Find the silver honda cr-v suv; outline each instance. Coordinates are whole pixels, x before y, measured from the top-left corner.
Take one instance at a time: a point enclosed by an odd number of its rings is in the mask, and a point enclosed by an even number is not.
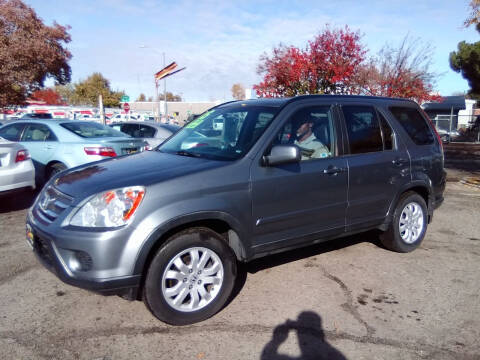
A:
[[[105,294],[118,294],[130,299],[142,299],[157,318],[170,324],[186,324],[204,320],[219,311],[231,295],[237,273],[237,263],[282,251],[372,229],[382,230],[381,241],[386,248],[400,252],[411,252],[422,242],[434,210],[443,200],[445,176],[441,143],[428,119],[415,102],[399,99],[350,96],[302,96],[289,99],[264,99],[232,102],[212,108],[194,120],[155,150],[101,161],[69,170],[57,175],[48,182],[29,211],[27,219],[27,238],[41,262],[66,283]]]

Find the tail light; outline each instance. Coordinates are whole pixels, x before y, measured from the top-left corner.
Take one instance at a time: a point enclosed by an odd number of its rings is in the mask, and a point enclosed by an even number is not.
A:
[[[87,155],[96,155],[108,157],[113,157],[117,156],[113,148],[109,147],[84,147],[84,150]]]
[[[144,148],[145,151],[151,151],[153,148],[149,145],[145,145]]]
[[[26,150],[19,150],[16,155],[15,162],[16,163],[24,161],[30,159],[30,155],[28,151]]]

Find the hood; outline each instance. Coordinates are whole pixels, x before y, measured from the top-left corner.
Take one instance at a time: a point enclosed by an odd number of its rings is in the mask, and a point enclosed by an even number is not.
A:
[[[61,173],[54,181],[55,187],[64,193],[73,197],[82,199],[88,196],[104,191],[129,186],[147,186],[182,176],[231,164],[226,162],[168,154],[157,151],[146,151],[138,154],[114,158],[100,161],[74,168]]]

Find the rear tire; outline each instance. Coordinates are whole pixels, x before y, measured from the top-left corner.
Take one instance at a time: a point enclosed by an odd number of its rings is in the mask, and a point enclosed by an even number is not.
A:
[[[67,166],[62,163],[58,162],[59,163],[55,163],[52,165],[50,165],[48,170],[47,175],[46,181],[50,180],[52,177],[61,172],[67,169]]]
[[[426,233],[428,222],[428,215],[426,203],[422,196],[415,192],[407,192],[401,196],[395,209],[392,221],[387,231],[380,235],[380,239],[382,243],[387,249],[398,252],[405,253],[413,251],[420,245],[424,238]]]
[[[146,305],[155,317],[166,323],[174,325],[186,325],[202,321],[214,315],[223,307],[231,295],[237,272],[235,255],[221,236],[211,230],[204,228],[193,228],[172,236],[162,245],[153,259],[146,275],[143,298]]]

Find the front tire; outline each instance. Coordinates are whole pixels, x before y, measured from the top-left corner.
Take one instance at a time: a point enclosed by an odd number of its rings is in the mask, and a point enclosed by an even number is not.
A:
[[[212,316],[222,308],[230,297],[236,278],[236,257],[223,238],[218,234],[206,228],[194,228],[172,236],[162,245],[153,259],[147,272],[144,289],[144,301],[155,317],[164,322],[174,325],[186,325],[202,321]]]
[[[395,210],[392,221],[387,231],[383,233],[380,237],[381,242],[387,249],[398,252],[405,253],[413,251],[420,245],[424,238],[426,233],[428,222],[428,215],[426,203],[422,196],[414,192],[407,192],[401,196]]]

